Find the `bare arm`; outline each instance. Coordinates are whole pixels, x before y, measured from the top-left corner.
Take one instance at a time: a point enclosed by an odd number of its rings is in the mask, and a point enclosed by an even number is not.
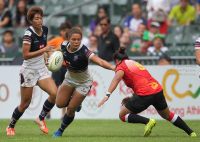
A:
[[[91,61],[96,64],[106,69],[113,70],[115,70],[115,66],[112,65],[106,61],[102,59],[95,55],[94,55],[90,58],[90,62]]]
[[[124,71],[120,70],[118,71],[117,72],[115,76],[112,81],[108,90],[108,93],[111,93],[109,95],[115,90],[119,82],[120,82],[124,75]],[[98,104],[98,107],[100,107],[107,101],[109,97],[107,96],[105,96],[103,100]]]
[[[0,27],[4,26],[8,24],[10,20],[10,18],[7,17],[5,18],[4,19],[1,23],[0,21]]]
[[[196,49],[196,61],[199,66],[200,64],[200,49]]]
[[[168,26],[176,26],[177,24],[176,23],[172,23],[172,20],[174,19],[168,18],[168,22],[167,20]]]
[[[42,49],[39,50],[34,52],[30,52],[30,49],[31,45],[29,44],[24,43],[23,46],[22,50],[23,52],[23,56],[25,60],[33,58],[42,54],[45,52],[47,52],[51,51],[52,47],[51,45],[48,45]]]

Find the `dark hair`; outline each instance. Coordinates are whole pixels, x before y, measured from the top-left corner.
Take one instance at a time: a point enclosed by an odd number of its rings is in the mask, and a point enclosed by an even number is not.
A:
[[[116,26],[113,28],[119,27],[119,28],[122,34],[123,32],[123,28],[122,27],[117,25],[118,26]]]
[[[96,24],[97,26],[100,21],[100,18],[98,17],[98,13],[100,9],[103,9],[105,11],[106,15],[108,15],[108,11],[106,7],[104,6],[100,6],[98,9],[96,17]]]
[[[168,61],[169,62],[171,62],[173,60],[169,57],[171,56],[169,56],[165,53],[164,53],[159,57],[159,61],[162,59],[164,59]]]
[[[25,10],[23,14],[23,15],[27,16],[28,9],[27,9],[25,0],[22,0],[18,1],[16,12],[16,22],[19,26],[21,18],[21,14],[18,8],[18,6],[19,2],[23,1],[25,5]],[[28,20],[27,19],[26,17],[26,23],[29,24]]]
[[[101,21],[105,19],[107,19],[107,21],[110,25],[110,18],[107,16],[100,18],[100,22]]]
[[[7,33],[11,33],[9,34],[13,35],[13,32],[9,30],[7,30],[3,32],[3,36],[4,35]]]
[[[138,25],[142,25],[146,27],[146,30],[148,28],[146,23],[143,22]]]
[[[82,31],[82,25],[78,24],[77,24],[73,27],[79,27]]]
[[[72,27],[66,34],[66,36],[69,40],[72,34],[80,34],[82,38],[82,32],[78,29],[76,27]]]
[[[124,47],[120,47],[113,55],[113,60],[115,61],[117,59],[123,61],[125,59],[129,59],[127,53],[126,55],[126,50],[125,52],[126,48]]]
[[[28,11],[27,15],[27,19],[31,21],[33,20],[35,14],[41,14],[39,15],[43,16],[43,10],[39,7],[35,6],[37,7],[33,7],[29,10]]]
[[[98,36],[97,36],[93,34],[89,37],[94,37],[98,39]]]
[[[72,25],[71,22],[65,21],[67,22],[61,23],[60,28],[60,30],[67,29],[65,28],[71,29]]]

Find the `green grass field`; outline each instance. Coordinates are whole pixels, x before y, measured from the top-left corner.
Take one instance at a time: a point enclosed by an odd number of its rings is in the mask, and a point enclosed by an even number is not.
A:
[[[130,142],[188,142],[200,142],[200,120],[196,121],[185,121],[197,134],[197,138],[192,138],[188,136],[185,132],[173,126],[170,122],[164,121],[158,121],[152,132],[152,134],[148,137],[143,137],[144,128],[144,124],[134,124],[124,123],[118,120],[74,120],[72,124],[66,129],[62,137],[56,138],[52,138],[53,133],[57,130],[60,125],[61,120],[53,120],[47,121],[47,126],[49,130],[49,134],[44,134],[35,123],[31,120],[19,120],[15,128],[17,132],[15,136],[7,136],[5,130],[9,123],[9,120],[0,120],[0,142],[11,142],[15,141],[22,142],[62,142],[66,141],[71,142]]]

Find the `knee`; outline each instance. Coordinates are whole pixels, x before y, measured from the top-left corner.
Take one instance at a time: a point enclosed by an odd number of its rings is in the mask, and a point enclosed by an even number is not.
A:
[[[24,102],[22,103],[21,103],[19,107],[22,108],[20,109],[24,111],[29,107],[30,103],[31,102]]]
[[[63,108],[64,106],[63,105],[56,102],[56,106],[59,108]]]
[[[67,107],[67,115],[70,116],[74,116],[76,108],[72,107]]]

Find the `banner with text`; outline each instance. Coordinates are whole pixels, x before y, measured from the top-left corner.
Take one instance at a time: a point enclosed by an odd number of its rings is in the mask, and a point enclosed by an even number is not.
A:
[[[162,85],[167,102],[169,107],[171,111],[179,115],[184,119],[200,119],[200,80],[198,76],[198,73],[200,70],[199,66],[191,65],[192,66],[172,65],[170,66],[145,66],[146,68],[151,74]],[[112,80],[115,74],[114,72],[102,68],[98,66],[89,66],[90,73],[93,75],[94,82],[90,92],[82,104],[82,110],[78,113],[76,113],[76,119],[118,119],[118,115],[121,107],[121,100],[128,95],[133,93],[132,89],[126,87],[124,83],[121,81],[116,89],[113,93],[108,101],[100,108],[97,107],[98,103],[102,100],[105,95]],[[0,66],[0,119],[8,119],[12,116],[13,111],[20,103],[20,89],[19,76],[20,66]],[[32,100],[29,107],[25,112],[22,117],[22,119],[32,119],[37,118],[42,108],[44,102],[49,96],[37,86],[33,89]],[[144,116],[157,119],[161,119],[154,107],[152,106],[140,113],[143,117]],[[51,112],[51,119],[61,119],[61,109],[59,109],[55,106]]]

